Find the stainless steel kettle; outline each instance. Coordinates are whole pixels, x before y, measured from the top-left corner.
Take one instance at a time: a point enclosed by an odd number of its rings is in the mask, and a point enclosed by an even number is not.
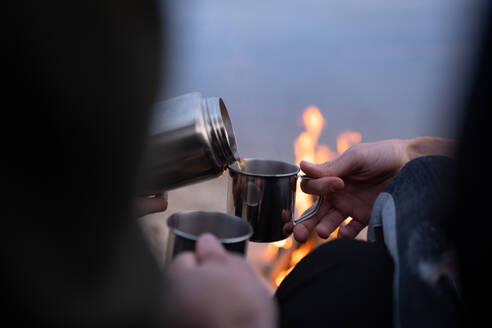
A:
[[[168,190],[218,176],[237,159],[237,149],[235,137],[231,122],[225,105],[220,97],[204,97],[199,93],[191,93],[156,104],[151,121],[150,132],[144,163],[143,176],[143,186],[147,191]]]

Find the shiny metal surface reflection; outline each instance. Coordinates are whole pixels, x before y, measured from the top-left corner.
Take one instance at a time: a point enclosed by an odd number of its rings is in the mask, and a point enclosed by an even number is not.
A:
[[[191,93],[158,103],[154,107],[143,171],[143,187],[148,191],[164,189],[168,190],[218,176],[225,170],[228,165],[234,162],[237,155],[237,148],[233,128],[225,105],[221,98],[215,97],[204,97],[199,93]]]
[[[285,223],[292,220],[296,224],[310,218],[319,209],[320,199],[311,210],[297,220],[292,219],[295,208],[296,181],[298,177],[299,167],[292,164],[280,161],[256,159],[244,159],[244,167],[241,171],[236,162],[229,166],[227,201],[227,213],[243,218],[253,226],[253,234],[250,240],[257,242],[271,242],[284,239],[289,236],[282,231]]]

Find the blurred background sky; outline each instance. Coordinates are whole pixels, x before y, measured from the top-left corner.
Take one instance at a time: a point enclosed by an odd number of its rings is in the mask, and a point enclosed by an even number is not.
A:
[[[359,131],[362,135],[362,141],[373,141],[391,138],[405,138],[423,135],[453,137],[466,88],[480,39],[477,33],[481,23],[483,8],[488,0],[311,0],[297,1],[277,0],[249,1],[205,0],[183,0],[170,2],[165,6],[170,23],[170,41],[167,47],[168,56],[167,87],[161,91],[159,98],[163,99],[198,90],[205,96],[219,96],[223,98],[232,120],[241,156],[277,159],[294,162],[293,141],[304,129],[301,118],[302,111],[309,105],[317,105],[327,122],[319,141],[335,149],[336,135],[348,129]]]

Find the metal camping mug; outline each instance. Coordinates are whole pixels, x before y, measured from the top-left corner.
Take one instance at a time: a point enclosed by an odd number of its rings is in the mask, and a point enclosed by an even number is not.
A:
[[[246,251],[247,242],[253,233],[253,229],[250,224],[239,218],[225,213],[209,211],[185,211],[172,214],[167,221],[169,232],[166,254],[166,262],[168,262],[178,254],[183,251],[194,251],[195,247],[195,243],[201,234],[206,233],[210,233],[216,236],[226,250],[244,255]]]
[[[162,190],[168,190],[218,176],[237,158],[237,148],[233,128],[225,105],[220,97],[204,97],[199,93],[191,93],[158,103],[154,106],[143,169],[143,191]]]
[[[244,159],[240,169],[237,162],[229,166],[229,176],[227,196],[227,213],[243,218],[253,226],[253,234],[250,240],[257,242],[271,242],[284,239],[289,236],[284,234],[282,229],[285,223],[291,220],[295,225],[312,217],[319,210],[322,200],[321,196],[313,206],[298,219],[294,219],[296,186],[297,178],[312,179],[308,177],[298,175],[300,168],[292,164],[280,161],[256,159]]]

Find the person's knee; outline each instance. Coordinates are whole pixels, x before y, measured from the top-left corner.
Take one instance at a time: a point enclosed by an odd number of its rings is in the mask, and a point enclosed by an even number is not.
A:
[[[282,326],[302,326],[308,324],[307,320],[314,324],[322,322],[323,318],[327,319],[336,326],[355,325],[359,326],[371,321],[391,322],[392,286],[393,263],[385,248],[380,245],[356,240],[341,239],[329,242],[322,245],[303,259],[285,279],[278,289],[276,295],[280,308]]]

